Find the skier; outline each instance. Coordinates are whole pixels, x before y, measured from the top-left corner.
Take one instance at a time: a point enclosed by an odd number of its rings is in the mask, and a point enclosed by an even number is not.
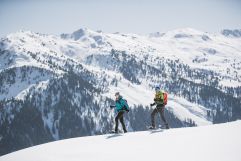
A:
[[[127,132],[126,127],[124,123],[124,119],[123,116],[125,112],[129,112],[129,107],[126,100],[124,100],[122,96],[121,96],[119,92],[116,92],[115,95],[116,99],[115,101],[115,105],[111,105],[110,107],[112,108],[116,108],[115,109],[117,113],[116,117],[115,118],[115,129],[114,133],[118,133],[118,121],[120,120],[121,123],[123,128],[124,133],[126,133]]]
[[[166,129],[169,129],[169,126],[164,116],[164,110],[165,106],[164,99],[164,92],[161,91],[159,86],[157,86],[155,87],[156,95],[155,93],[154,103],[150,104],[150,106],[152,106],[156,105],[156,107],[151,114],[151,123],[152,125],[148,128],[151,129],[155,129],[155,117],[156,113],[159,113],[163,122],[165,123]]]

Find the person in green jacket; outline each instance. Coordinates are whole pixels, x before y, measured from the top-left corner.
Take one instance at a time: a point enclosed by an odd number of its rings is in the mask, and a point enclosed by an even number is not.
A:
[[[129,112],[129,107],[126,100],[124,99],[123,98],[118,91],[117,93],[116,91],[115,95],[116,99],[115,101],[115,105],[112,105],[109,107],[114,108],[116,109],[114,110],[118,113],[117,114],[115,118],[115,131],[113,132],[118,133],[118,121],[120,120],[121,123],[123,128],[124,133],[126,133],[127,132],[126,127],[124,122],[124,118],[123,116],[125,112]]]
[[[161,91],[159,86],[156,86],[155,89],[156,93],[155,94],[154,103],[150,104],[150,106],[156,106],[156,108],[152,111],[151,116],[151,123],[152,125],[148,128],[150,129],[154,129],[156,128],[155,123],[155,116],[158,112],[160,114],[161,118],[165,125],[166,129],[169,129],[169,126],[165,118],[164,113],[165,106],[164,99],[164,93]]]

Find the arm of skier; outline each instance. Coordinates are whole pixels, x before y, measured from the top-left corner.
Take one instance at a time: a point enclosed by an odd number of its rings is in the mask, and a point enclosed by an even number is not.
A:
[[[152,106],[156,105],[155,101],[154,103],[151,103],[150,106]]]
[[[110,105],[110,108],[115,108],[117,106],[113,105]]]

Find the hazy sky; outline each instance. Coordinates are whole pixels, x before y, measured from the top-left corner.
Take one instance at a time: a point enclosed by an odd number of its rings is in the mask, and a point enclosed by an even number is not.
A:
[[[0,37],[20,30],[31,30],[36,32],[57,34],[64,33],[70,33],[80,28],[85,27],[95,30],[102,30],[105,32],[115,32],[148,33],[158,31],[163,32],[178,28],[190,27],[205,31],[214,32],[219,32],[221,29],[228,28],[232,29],[237,28],[241,29],[241,0],[157,0],[0,0]]]

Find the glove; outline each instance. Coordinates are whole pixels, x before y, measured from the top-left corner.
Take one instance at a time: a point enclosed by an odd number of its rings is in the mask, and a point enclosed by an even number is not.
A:
[[[131,110],[127,109],[126,109],[127,113]]]
[[[110,105],[110,108],[114,108],[115,106],[114,105]]]
[[[154,106],[155,104],[156,103],[151,103],[150,106]]]

